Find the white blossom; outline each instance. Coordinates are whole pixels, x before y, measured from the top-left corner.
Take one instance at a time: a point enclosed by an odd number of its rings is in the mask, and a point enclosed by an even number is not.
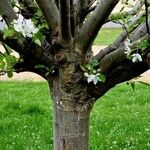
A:
[[[38,29],[34,27],[33,23],[31,19],[25,19],[20,13],[18,17],[18,18],[14,20],[13,21],[14,28],[17,32],[21,32],[24,37],[30,37],[31,38],[34,34],[38,32]]]
[[[130,55],[131,51],[130,44],[131,46],[131,42],[130,39],[127,38],[125,42],[124,41],[125,48],[125,52],[124,53],[128,55]]]
[[[89,74],[86,72],[85,71],[84,76],[87,77],[87,81],[88,83],[92,82],[96,85],[99,80],[99,79],[98,75],[100,74]]]
[[[19,15],[18,18],[13,20],[14,29],[18,32],[22,32],[23,29],[24,19],[22,15]]]
[[[125,54],[130,55],[131,52],[131,48],[129,47],[125,47],[125,53],[124,51]]]
[[[136,53],[132,55],[132,62],[142,61],[142,58],[140,54]]]
[[[130,39],[127,38],[124,44],[126,46],[124,47],[128,47],[132,44],[131,43]]]

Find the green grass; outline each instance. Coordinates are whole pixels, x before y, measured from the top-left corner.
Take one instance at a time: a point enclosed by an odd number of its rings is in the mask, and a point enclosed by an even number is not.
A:
[[[115,28],[111,29],[107,28],[102,28],[99,33],[94,43],[96,45],[108,45],[113,43],[111,42],[115,42],[114,41],[122,31],[122,29],[120,28]]]
[[[150,150],[150,87],[138,84],[135,91],[132,90],[131,87],[125,84],[122,84],[111,90],[100,100],[96,103],[94,107],[91,115],[90,132],[90,150]],[[48,150],[52,149],[52,105],[48,91],[48,85],[44,82],[8,82],[0,81],[0,150]]]

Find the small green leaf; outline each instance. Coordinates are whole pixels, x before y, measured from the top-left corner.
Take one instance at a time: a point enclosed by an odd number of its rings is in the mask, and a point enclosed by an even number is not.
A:
[[[85,72],[87,71],[84,65],[80,65],[81,70]]]
[[[41,46],[41,41],[39,39],[35,39],[34,42],[39,45]]]
[[[5,31],[3,37],[5,40],[7,37],[11,37],[14,36],[15,32],[13,28],[9,28],[5,29]]]
[[[143,51],[147,49],[148,48],[150,48],[150,41],[148,40],[143,40],[140,45],[140,49]]]
[[[45,68],[46,67],[42,64],[39,64],[35,66],[35,69],[41,68]]]
[[[47,77],[50,73],[51,72],[48,72],[44,75]]]
[[[93,70],[93,67],[89,64],[87,64],[86,67],[88,70]]]
[[[106,79],[105,75],[101,74],[98,75],[99,81],[105,82],[106,80]]]
[[[98,60],[94,59],[93,59],[91,63],[92,66],[95,67],[99,65],[99,64]]]
[[[15,56],[11,55],[6,55],[5,59],[6,57],[7,67],[8,68],[12,68],[15,63],[17,62],[17,58]]]
[[[10,79],[13,75],[13,72],[9,70],[7,71],[7,75]]]

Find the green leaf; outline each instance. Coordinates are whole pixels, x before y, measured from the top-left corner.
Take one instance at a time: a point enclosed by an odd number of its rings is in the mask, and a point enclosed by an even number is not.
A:
[[[105,75],[101,74],[98,75],[99,81],[104,82],[106,81],[106,79]]]
[[[91,63],[92,66],[95,67],[99,65],[99,64],[98,60],[94,59],[93,59]]]
[[[6,65],[5,58],[3,54],[0,54],[0,70],[3,70],[4,69]]]
[[[34,42],[39,45],[41,46],[41,41],[39,39],[35,39]]]
[[[80,65],[81,70],[85,72],[87,71],[84,65]]]
[[[41,46],[42,41],[45,39],[45,36],[39,31],[35,34],[34,35],[32,38],[35,43]]]
[[[39,64],[35,66],[35,69],[46,68],[43,64]]]
[[[10,79],[13,75],[13,72],[10,70],[7,71],[7,75]]]
[[[51,72],[48,72],[44,75],[47,77],[50,73]]]
[[[15,63],[17,62],[17,58],[15,56],[11,55],[6,55],[5,59],[6,57],[7,68],[12,68]]]
[[[148,40],[143,40],[140,45],[140,49],[143,51],[147,49],[148,48],[150,48],[150,41]]]
[[[88,70],[93,70],[93,67],[89,64],[87,64],[86,67]]]
[[[7,28],[4,33],[3,38],[6,39],[7,37],[11,37],[14,36],[15,32],[13,28]]]
[[[37,17],[42,17],[43,15],[41,11],[42,10],[38,10],[38,11],[35,15],[39,16]]]
[[[44,36],[41,32],[37,32],[36,35],[35,33],[33,38],[37,39],[42,40]]]

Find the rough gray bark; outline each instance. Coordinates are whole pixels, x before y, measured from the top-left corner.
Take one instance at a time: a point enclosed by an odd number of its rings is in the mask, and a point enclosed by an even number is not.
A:
[[[7,23],[10,23],[15,17],[16,19],[16,15],[13,10],[13,9],[9,0],[4,0],[6,1],[1,0],[0,3],[0,15],[2,15]]]
[[[54,116],[55,114],[54,119],[54,149],[57,150],[88,150],[89,129],[89,112],[86,112],[89,110],[83,110],[83,113],[80,109],[79,111],[73,110],[67,110],[67,106],[64,111],[61,107],[60,105],[60,109],[58,105],[53,108],[55,109]]]
[[[88,103],[81,98],[85,98],[86,98],[85,93],[85,92],[80,86],[74,85],[78,83],[73,82],[75,81],[71,81],[70,85],[64,87],[63,89],[65,83],[61,81],[63,80],[57,79],[53,81],[52,98],[53,96],[54,109],[54,149],[57,150],[88,150],[89,129],[89,124],[90,112],[93,105],[93,103]],[[65,79],[66,74],[62,75]],[[66,87],[70,90],[71,91],[67,91]],[[77,91],[81,91],[80,95],[79,94]],[[81,96],[83,93],[84,97]],[[72,70],[67,70],[70,71]],[[51,89],[51,84],[50,87]]]

